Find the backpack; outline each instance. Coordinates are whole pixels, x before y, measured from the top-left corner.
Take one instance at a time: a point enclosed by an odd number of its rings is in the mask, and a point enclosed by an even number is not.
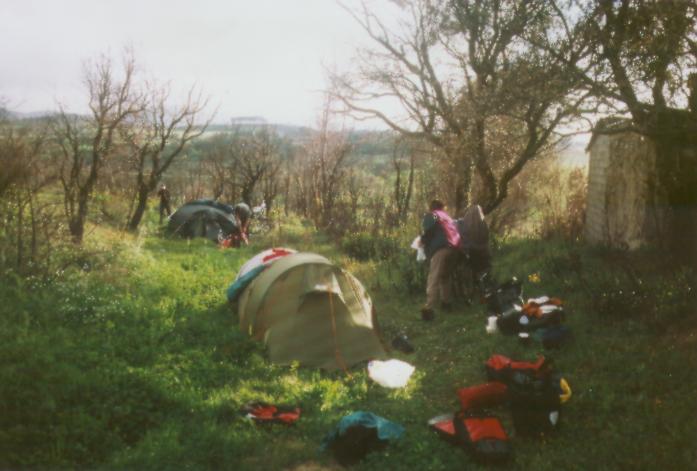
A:
[[[471,453],[476,460],[483,463],[502,463],[511,459],[512,451],[509,439],[500,421],[497,417],[484,414],[479,415],[466,412],[461,412],[455,415],[454,426],[456,437],[464,448]]]
[[[491,382],[483,384],[459,389],[457,393],[461,403],[462,410],[469,410],[477,408],[483,408],[497,406],[503,404],[507,398],[507,388],[506,384],[499,382]]]
[[[463,411],[456,414],[446,414],[432,418],[428,423],[431,429],[445,440],[461,447],[470,454],[478,461],[484,463],[499,463],[507,461],[511,457],[512,451],[508,436],[498,418],[489,415]]]
[[[486,361],[485,366],[489,380],[501,382],[509,386],[514,373],[521,372],[529,375],[533,377],[545,377],[551,370],[551,366],[549,361],[540,355],[535,362],[515,361],[503,355],[498,354],[494,354]]]

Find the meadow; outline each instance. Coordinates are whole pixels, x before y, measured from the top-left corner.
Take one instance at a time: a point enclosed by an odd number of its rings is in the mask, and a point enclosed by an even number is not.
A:
[[[430,417],[458,409],[456,388],[486,382],[483,363],[493,352],[533,361],[539,353],[549,357],[569,381],[574,394],[564,408],[558,431],[536,439],[516,437],[506,408],[495,410],[512,436],[515,457],[508,469],[565,470],[694,469],[697,462],[697,353],[694,274],[651,252],[632,254],[590,248],[577,243],[534,239],[513,239],[497,243],[494,255],[494,276],[501,281],[514,276],[524,281],[524,296],[553,295],[563,298],[574,340],[557,350],[545,351],[537,344],[521,345],[515,337],[485,334],[485,306],[460,300],[453,312],[438,313],[434,322],[424,323],[419,317],[424,266],[418,265],[403,240],[359,238],[340,245],[299,221],[291,221],[239,250],[221,250],[205,240],[174,240],[161,237],[152,223],[137,237],[100,227],[90,233],[82,253],[49,277],[5,277],[0,288],[0,469],[185,469],[288,470],[340,469],[331,456],[317,451],[323,437],[341,417],[355,410],[371,411],[405,426],[403,439],[355,466],[356,470],[422,470],[481,469],[465,452],[439,439],[425,424]],[[417,350],[412,355],[391,351],[389,355],[413,363],[417,370],[405,389],[387,390],[370,381],[363,364],[350,369],[350,374],[269,364],[263,346],[238,331],[236,313],[225,301],[225,290],[247,258],[266,247],[279,245],[321,253],[352,272],[366,285],[376,306],[385,343],[404,332]],[[303,414],[295,426],[258,426],[239,415],[239,406],[254,400],[300,405]]]

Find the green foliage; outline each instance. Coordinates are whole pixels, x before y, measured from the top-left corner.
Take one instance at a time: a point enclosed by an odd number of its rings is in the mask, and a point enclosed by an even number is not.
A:
[[[394,237],[384,236],[373,236],[368,233],[362,232],[348,235],[342,239],[342,250],[355,259],[363,261],[372,259],[379,260],[385,260],[394,257],[402,248],[398,239]]]
[[[424,424],[430,417],[457,409],[456,388],[486,381],[482,364],[493,352],[533,360],[539,346],[522,346],[515,338],[485,335],[483,307],[458,305],[452,313],[439,313],[432,324],[420,320],[418,310],[423,288],[408,285],[409,277],[424,273],[405,241],[396,236],[370,250],[367,235],[347,244],[362,253],[372,250],[378,258],[361,261],[339,253],[330,238],[312,233],[295,219],[244,249],[221,251],[203,239],[190,241],[127,238],[101,229],[65,270],[51,278],[3,278],[0,293],[0,468],[213,469],[293,469],[303,465],[335,468],[330,456],[316,452],[323,435],[346,413],[367,409],[404,425],[408,431],[403,440],[357,465],[358,470],[411,469],[480,469],[464,452],[438,439]],[[693,445],[697,432],[695,421],[675,419],[696,415],[694,399],[697,337],[694,309],[694,271],[674,272],[652,254],[624,255],[557,241],[521,240],[504,243],[495,255],[495,276],[501,279],[514,275],[524,280],[526,296],[546,294],[562,296],[576,340],[552,355],[558,368],[568,376],[574,395],[564,411],[563,426],[557,434],[538,440],[514,438],[515,469],[691,469],[697,459]],[[414,355],[390,354],[416,365],[417,371],[406,389],[394,391],[376,386],[358,366],[350,374],[272,365],[265,358],[263,346],[242,334],[223,294],[244,260],[271,244],[321,252],[356,274],[370,290],[387,343],[397,333],[406,333],[416,348]],[[303,415],[295,427],[258,427],[238,414],[239,407],[252,399],[300,405]],[[623,307],[640,281],[643,287],[639,313]],[[503,408],[494,411],[513,433],[509,413]],[[601,293],[624,294],[610,305]]]

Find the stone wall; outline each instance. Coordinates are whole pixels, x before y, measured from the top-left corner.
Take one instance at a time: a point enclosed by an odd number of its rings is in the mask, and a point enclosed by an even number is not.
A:
[[[652,179],[655,174],[655,152],[652,143],[644,137],[634,133],[625,132],[612,134],[595,134],[590,145],[589,174],[586,219],[584,231],[586,240],[590,242],[631,249],[638,248],[656,237],[662,225],[661,216],[655,209],[658,196]]]

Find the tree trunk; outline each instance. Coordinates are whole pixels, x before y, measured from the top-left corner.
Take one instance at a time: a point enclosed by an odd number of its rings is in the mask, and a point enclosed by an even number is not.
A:
[[[147,208],[148,196],[150,192],[147,187],[141,186],[138,192],[138,197],[136,205],[135,210],[128,224],[128,230],[132,232],[136,231]]]

